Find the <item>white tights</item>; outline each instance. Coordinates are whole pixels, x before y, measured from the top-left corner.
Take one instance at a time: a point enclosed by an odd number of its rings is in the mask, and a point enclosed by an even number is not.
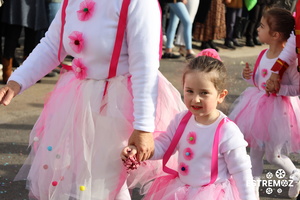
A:
[[[282,154],[280,148],[270,148],[269,149],[267,145],[265,145],[264,149],[260,150],[251,148],[250,151],[250,155],[252,167],[252,175],[255,177],[259,177],[262,175],[263,169],[263,156],[265,155],[266,160],[270,163],[277,166],[281,169],[285,170],[285,171],[288,176],[291,175],[292,171],[296,169],[296,167],[288,156]],[[271,149],[280,149],[278,150],[269,150]]]

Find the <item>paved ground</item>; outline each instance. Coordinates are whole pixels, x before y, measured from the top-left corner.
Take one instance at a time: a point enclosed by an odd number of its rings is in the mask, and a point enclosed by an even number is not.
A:
[[[27,142],[29,133],[40,113],[43,106],[43,101],[54,85],[57,80],[58,76],[50,78],[46,77],[42,79],[41,83],[35,85],[20,95],[16,97],[12,103],[8,107],[1,106],[0,109],[0,200],[27,200],[27,191],[24,189],[25,185],[25,181],[14,182],[13,179],[24,161],[28,154]],[[256,48],[244,47],[234,50],[225,49],[222,45],[222,41],[217,41],[220,48],[220,55],[228,68],[229,76],[230,76],[229,93],[227,100],[227,107],[229,107],[232,103],[248,85],[240,78],[241,71],[245,63],[248,62],[253,66],[256,57],[260,51],[267,46],[255,47]],[[162,60],[160,70],[174,85],[181,92],[181,71],[186,63],[184,58],[176,60]],[[266,187],[261,187],[261,196],[263,200],[280,199],[287,199],[287,187],[282,185],[278,185],[273,188],[272,194],[266,194]],[[265,175],[270,172],[275,175],[277,168],[265,162]],[[300,165],[298,157],[294,156],[293,159],[296,165]],[[194,43],[195,52],[199,52],[198,48],[200,44]],[[137,200],[141,198],[135,194],[133,199]],[[18,49],[20,55],[22,48]]]

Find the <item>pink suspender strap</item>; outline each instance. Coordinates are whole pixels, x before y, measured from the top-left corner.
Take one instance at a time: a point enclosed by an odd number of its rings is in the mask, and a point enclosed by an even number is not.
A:
[[[63,3],[62,7],[61,20],[61,24],[60,39],[59,47],[58,52],[58,59],[60,63],[61,61],[61,51],[63,39],[64,26],[65,22],[66,14],[66,9],[68,2],[68,0],[64,0]]]
[[[127,22],[128,9],[130,2],[130,0],[123,0],[122,6],[121,9],[120,14],[117,31],[116,38],[115,42],[112,56],[110,64],[109,72],[108,77],[107,79],[109,79],[116,76],[116,73],[118,64],[123,40]],[[107,90],[108,82],[109,81],[106,81],[103,96],[105,96]]]
[[[262,57],[266,51],[268,49],[265,49],[261,51],[255,63],[255,65],[253,70],[252,79],[255,86],[257,87],[257,85],[255,79],[255,75],[260,62]]]
[[[219,123],[217,128],[216,131],[213,143],[212,153],[211,168],[211,179],[209,183],[203,186],[206,186],[210,184],[213,184],[216,180],[218,176],[218,160],[219,144],[221,136],[220,135],[221,131],[220,130],[224,123],[231,121],[226,117],[227,118],[223,118],[220,123]]]
[[[165,153],[163,157],[163,171],[167,173],[172,174],[176,176],[178,176],[178,172],[174,170],[167,167],[166,164],[173,153],[180,139],[187,124],[189,120],[192,115],[192,113],[188,111],[184,117],[182,119],[178,126],[173,138],[169,147]]]

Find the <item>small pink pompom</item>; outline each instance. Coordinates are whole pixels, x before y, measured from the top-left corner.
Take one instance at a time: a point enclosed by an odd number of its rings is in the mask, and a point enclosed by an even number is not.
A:
[[[205,49],[198,53],[197,56],[197,57],[200,56],[207,56],[217,59],[221,61],[221,59],[218,53],[215,49],[207,48],[209,49]]]

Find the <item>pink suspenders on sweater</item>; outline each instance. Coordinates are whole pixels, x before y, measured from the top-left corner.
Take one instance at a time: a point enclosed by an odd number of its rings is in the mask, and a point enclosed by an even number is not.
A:
[[[255,79],[256,72],[262,57],[266,51],[268,49],[265,49],[261,51],[255,63],[254,69],[253,70],[252,79],[255,86],[257,87],[257,85]]]
[[[128,13],[128,9],[130,2],[130,0],[123,0],[122,6],[121,9],[120,14],[117,31],[116,38],[113,51],[112,57],[110,63],[109,73],[107,79],[109,79],[116,76],[117,68],[121,50],[123,40],[126,27],[127,17]],[[59,45],[58,54],[58,60],[61,61],[61,52],[63,37],[64,27],[66,15],[66,9],[68,2],[68,0],[64,0],[62,8],[61,19],[60,43]],[[103,96],[105,96],[108,84],[108,81],[106,81],[105,87],[104,91]],[[62,64],[63,67],[68,70],[72,70],[73,69],[69,66]]]
[[[165,153],[163,157],[163,171],[169,174],[173,175],[178,176],[178,172],[174,170],[167,167],[166,164],[173,153],[180,139],[189,120],[192,116],[192,113],[188,111],[182,119],[179,124],[173,138],[169,147]],[[206,186],[215,182],[217,178],[218,174],[218,154],[219,142],[221,137],[220,134],[220,130],[223,124],[230,121],[227,117],[224,117],[220,122],[217,127],[214,138],[212,150],[211,171],[211,179],[209,183],[203,186]]]
[[[123,40],[126,27],[127,17],[128,13],[128,9],[130,2],[130,0],[123,0],[122,6],[121,8],[116,37],[116,39],[112,56],[111,60],[110,65],[109,73],[107,79],[109,79],[116,76],[116,73],[118,64]],[[104,91],[103,96],[105,96],[108,84],[108,81],[106,81],[106,83]]]

